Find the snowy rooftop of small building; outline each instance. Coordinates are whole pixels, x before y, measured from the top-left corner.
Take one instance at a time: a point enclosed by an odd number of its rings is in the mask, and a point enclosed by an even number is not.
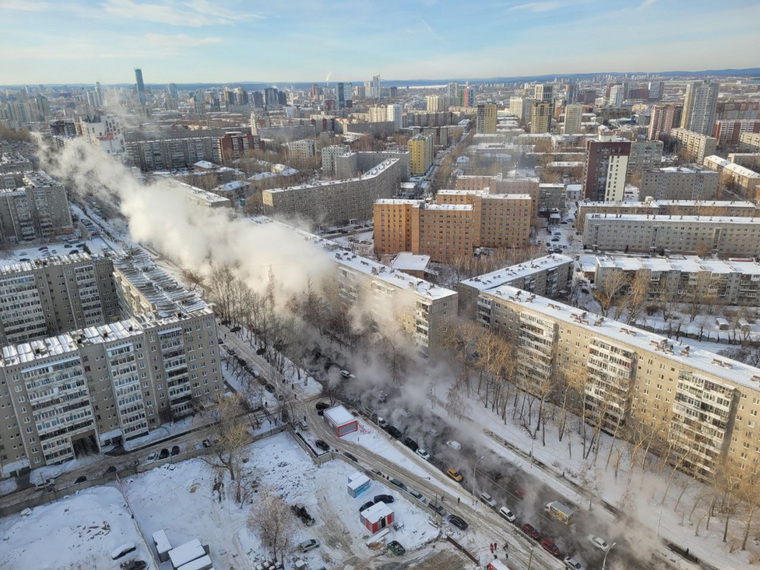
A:
[[[706,272],[726,274],[737,273],[743,274],[760,275],[760,264],[752,260],[745,260],[731,259],[727,260],[711,259],[705,259],[695,256],[687,256],[676,258],[668,258],[654,257],[650,258],[619,256],[597,256],[596,261],[597,267],[608,268],[619,268],[626,271],[635,271],[646,269],[655,272],[663,272],[676,271],[693,273],[698,272]]]
[[[402,271],[425,271],[430,261],[430,256],[428,255],[414,254],[410,252],[400,252],[391,263],[391,268]]]
[[[356,420],[356,418],[342,405],[338,405],[324,411],[324,415],[330,419],[334,424],[340,426]]]
[[[213,163],[208,161],[202,160],[193,164],[192,166],[198,168],[208,170],[217,168],[217,166]]]
[[[214,190],[220,192],[231,192],[237,189],[244,188],[249,188],[250,186],[249,182],[245,181],[241,181],[235,180],[219,186],[215,187]]]
[[[635,348],[640,355],[652,351],[660,352],[664,356],[684,365],[688,365],[718,377],[723,378],[756,390],[760,390],[760,369],[739,362],[704,350],[696,349],[663,336],[640,329],[543,297],[523,291],[517,288],[505,285],[481,294],[517,303],[526,309],[569,324],[582,327],[592,333],[619,341]]]
[[[375,523],[393,513],[393,509],[385,503],[381,501],[374,504],[363,511],[360,514],[363,518],[371,523]]]
[[[461,284],[483,291],[489,290],[538,272],[555,268],[567,263],[573,263],[573,258],[563,255],[554,254],[541,257],[520,264],[509,266],[505,268],[468,279],[461,282]]]
[[[547,163],[547,167],[564,168],[576,167],[583,166],[585,162],[573,162],[557,161]]]
[[[171,189],[181,192],[187,195],[187,196],[208,204],[221,202],[225,202],[229,203],[229,199],[182,182],[172,179],[166,179],[165,184],[168,184]]]
[[[90,261],[105,256],[91,256],[85,253],[78,253],[66,255],[54,255],[44,258],[32,258],[30,253],[31,261],[15,261],[11,259],[6,259],[0,260],[0,276],[29,271],[42,267],[73,264],[73,263]]]
[[[749,178],[760,178],[760,174],[746,167],[734,163],[715,155],[704,158],[704,162],[706,166],[715,165],[730,171],[738,175]]]
[[[625,221],[640,222],[676,223],[685,222],[697,222],[704,223],[741,225],[744,224],[755,225],[760,224],[760,218],[717,216],[705,216],[657,214],[646,215],[636,214],[618,214],[595,213],[586,215],[587,225],[589,220],[608,219],[616,219]]]
[[[612,209],[619,208],[656,208],[660,206],[677,207],[704,207],[702,208],[716,207],[727,208],[725,207],[754,209],[757,207],[752,201],[743,201],[739,200],[733,201],[707,200],[656,200],[651,197],[647,197],[644,201],[628,201],[624,202],[602,201],[590,201],[583,200],[579,202],[579,207],[608,208]]]
[[[374,202],[376,204],[402,205],[413,205],[419,203],[420,200],[412,199],[397,199],[392,198],[388,199],[379,199]]]
[[[366,172],[361,177],[350,179],[343,179],[331,181],[323,181],[295,186],[265,190],[263,191],[271,193],[284,192],[297,190],[310,189],[333,185],[342,184],[356,180],[365,180],[373,178],[377,176],[394,164],[400,159],[392,158],[382,162]]]

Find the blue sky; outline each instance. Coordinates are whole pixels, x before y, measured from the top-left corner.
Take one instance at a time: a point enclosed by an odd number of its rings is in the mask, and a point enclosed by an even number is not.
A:
[[[483,78],[501,76],[608,71],[652,71],[760,67],[759,2],[747,0],[547,0],[532,1],[448,0],[276,0],[268,2],[241,0],[0,0],[0,84],[47,83],[133,83],[133,67],[142,67],[146,83],[261,81],[265,82],[322,81],[365,80],[378,73],[385,79]]]

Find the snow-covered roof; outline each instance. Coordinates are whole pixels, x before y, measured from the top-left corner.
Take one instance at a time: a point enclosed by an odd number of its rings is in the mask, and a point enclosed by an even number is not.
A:
[[[534,259],[520,264],[510,266],[488,273],[465,280],[461,282],[464,285],[483,291],[489,290],[512,282],[538,272],[552,269],[573,262],[573,258],[563,255],[553,254]]]
[[[214,192],[232,192],[238,189],[247,188],[251,187],[248,181],[241,181],[235,180],[221,185],[214,188]]]
[[[343,405],[338,405],[324,411],[324,415],[336,426],[341,426],[357,420]]]
[[[686,222],[692,222],[720,224],[743,225],[755,225],[760,224],[760,218],[717,216],[671,215],[663,214],[659,215],[653,214],[648,215],[634,214],[618,214],[595,213],[586,215],[587,225],[590,220],[603,219],[613,219],[648,223],[649,222],[655,222],[666,224],[674,224]]]
[[[733,163],[716,155],[712,155],[705,158],[704,161],[705,166],[725,169],[738,175],[743,177],[755,179],[760,178],[760,174],[746,167]]]
[[[675,271],[691,273],[704,272],[727,274],[736,273],[741,274],[760,275],[760,263],[753,260],[735,259],[724,260],[716,259],[705,259],[695,256],[686,256],[682,258],[647,258],[609,255],[611,256],[597,256],[596,261],[596,266],[602,268],[617,268],[627,271],[636,271],[644,269],[656,272],[666,272]]]
[[[202,557],[206,554],[201,544],[199,539],[195,538],[169,551],[169,557],[174,568],[178,568],[182,565]]]
[[[391,263],[391,268],[403,271],[424,271],[427,267],[430,261],[430,255],[415,254],[408,252],[400,252]]]
[[[364,473],[356,472],[349,476],[347,485],[350,489],[354,490],[359,488],[369,482],[369,478]]]
[[[597,334],[634,347],[639,354],[655,351],[663,356],[683,365],[690,366],[720,378],[760,391],[760,369],[742,363],[707,351],[693,348],[686,344],[607,318],[540,296],[526,292],[514,287],[506,285],[480,294],[516,303],[527,310],[534,311],[555,320],[584,328],[593,334]]]
[[[393,510],[384,502],[377,502],[360,513],[361,517],[371,523],[375,523],[393,514]]]
[[[208,161],[202,160],[193,164],[192,166],[201,169],[209,170],[210,169],[214,169],[218,167],[213,163],[212,163]]]
[[[275,193],[284,192],[329,186],[340,184],[344,184],[356,180],[367,180],[376,177],[400,160],[393,157],[382,162],[369,170],[359,177],[352,179],[344,179],[333,181],[322,181],[289,187],[270,189],[264,192]]]

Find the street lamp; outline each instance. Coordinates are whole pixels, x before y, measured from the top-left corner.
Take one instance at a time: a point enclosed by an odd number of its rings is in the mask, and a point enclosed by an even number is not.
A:
[[[531,566],[534,550],[535,546],[530,549],[530,554],[528,562],[527,570],[531,570]]]
[[[607,550],[604,557],[603,561],[602,570],[605,570],[607,556],[612,549],[616,544],[617,543],[612,543],[612,544]]]
[[[480,456],[476,461],[474,466],[474,470],[472,486],[471,485],[472,492],[473,504],[474,506],[475,502],[474,487],[477,474],[477,466],[480,461],[484,458],[484,456]]]

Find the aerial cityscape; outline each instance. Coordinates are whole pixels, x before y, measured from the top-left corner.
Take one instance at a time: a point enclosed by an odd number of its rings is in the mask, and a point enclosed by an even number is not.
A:
[[[584,0],[473,2],[370,0],[334,5],[302,0],[272,6],[245,0],[0,0],[0,296],[0,570],[403,570],[749,570],[760,567],[760,227],[760,4],[747,0],[719,3],[679,0]]]

